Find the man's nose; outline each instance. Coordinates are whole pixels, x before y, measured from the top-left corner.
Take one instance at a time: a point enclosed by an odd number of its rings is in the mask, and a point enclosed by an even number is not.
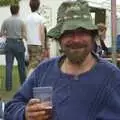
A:
[[[76,38],[72,41],[76,42],[80,42],[80,40]]]
[[[79,43],[83,42],[79,39],[81,38],[75,37],[74,36],[73,42]]]

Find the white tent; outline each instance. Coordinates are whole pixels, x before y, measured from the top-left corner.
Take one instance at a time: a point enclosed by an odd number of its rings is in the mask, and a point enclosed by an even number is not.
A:
[[[85,0],[88,1],[90,6],[95,6],[99,8],[104,8],[110,10],[111,10],[111,0]],[[120,17],[120,0],[116,0],[116,4],[117,16]]]

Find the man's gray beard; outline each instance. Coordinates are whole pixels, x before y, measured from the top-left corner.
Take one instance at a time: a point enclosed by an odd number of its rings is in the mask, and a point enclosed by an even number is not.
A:
[[[79,64],[79,65],[83,63],[85,60],[87,56],[86,57],[76,56],[67,56],[68,60],[72,63],[75,64]]]
[[[88,55],[89,55],[90,52],[86,51],[85,50],[82,54],[72,53],[66,51],[65,54],[69,61],[74,64],[79,64],[79,65],[83,63]]]

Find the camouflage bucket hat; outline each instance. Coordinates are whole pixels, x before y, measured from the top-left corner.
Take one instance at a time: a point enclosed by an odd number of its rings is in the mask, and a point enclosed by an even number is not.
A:
[[[97,26],[92,23],[92,18],[90,12],[89,7],[87,2],[83,0],[76,0],[78,1],[64,2],[62,3],[58,10],[57,17],[57,25],[48,32],[48,37],[54,38],[57,39],[65,32],[63,31],[70,30],[74,30],[81,27],[82,28],[84,28],[88,30],[97,30]]]

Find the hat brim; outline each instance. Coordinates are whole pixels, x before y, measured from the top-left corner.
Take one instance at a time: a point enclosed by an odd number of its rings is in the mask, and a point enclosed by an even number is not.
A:
[[[63,22],[63,24],[61,23],[56,25],[55,27],[48,31],[47,36],[51,38],[57,39],[61,38],[59,37],[65,32],[63,31],[70,30],[74,30],[81,27],[81,28],[85,28],[86,30],[95,31],[99,28],[98,27],[90,22],[91,21],[82,21],[79,19],[74,20],[72,19],[73,20],[68,20]]]
[[[62,23],[58,24],[53,28],[48,31],[47,36],[51,38],[58,39],[60,37],[61,33]]]

